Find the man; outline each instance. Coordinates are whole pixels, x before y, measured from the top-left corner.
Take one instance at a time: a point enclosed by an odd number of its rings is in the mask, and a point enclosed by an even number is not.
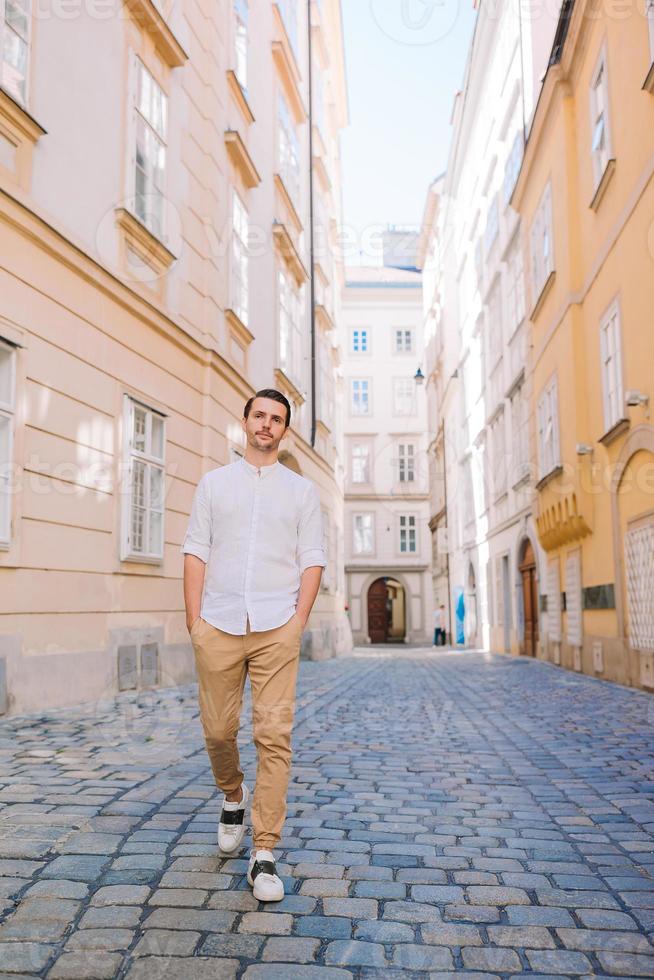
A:
[[[434,613],[434,625],[435,629],[434,636],[434,646],[445,645],[446,640],[445,617],[445,607],[443,603]]]
[[[283,883],[277,874],[273,849],[279,842],[284,821],[291,757],[291,736],[301,636],[319,589],[325,560],[319,497],[315,485],[278,461],[278,447],[290,424],[291,407],[284,395],[274,389],[263,389],[246,402],[242,424],[247,443],[244,459],[206,472],[197,486],[184,545],[184,591],[187,627],[192,639],[198,676],[201,724],[216,784],[225,793],[217,832],[220,851],[234,853],[245,835],[245,812],[250,794],[239,763],[237,738],[245,677],[249,675],[252,694],[253,735],[257,751],[257,774],[252,806],[253,844],[246,877],[259,901],[279,901],[285,896]]]

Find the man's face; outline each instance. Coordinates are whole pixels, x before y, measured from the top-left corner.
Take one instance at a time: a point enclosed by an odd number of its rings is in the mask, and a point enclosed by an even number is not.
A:
[[[260,451],[275,453],[286,431],[285,423],[287,411],[285,406],[273,399],[258,397],[252,403],[248,417],[242,420],[242,425],[246,435],[248,445]]]

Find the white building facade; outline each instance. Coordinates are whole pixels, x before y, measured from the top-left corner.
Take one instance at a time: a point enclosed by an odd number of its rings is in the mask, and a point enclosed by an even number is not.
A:
[[[421,274],[413,270],[385,267],[373,268],[347,267],[342,306],[342,345],[344,352],[344,427],[346,471],[345,500],[345,573],[351,625],[354,643],[431,642],[433,614],[429,526],[428,444],[425,389],[414,379],[423,357]]]
[[[527,133],[556,26],[556,12],[540,12],[539,19],[528,20],[520,0],[508,0],[503,5],[480,5],[462,90],[457,94],[453,118],[454,132],[446,174],[429,187],[418,260],[423,269],[427,388],[430,405],[431,528],[435,594],[448,608],[452,643],[535,655],[539,644],[543,561],[532,512],[533,482],[528,325],[525,304],[522,234],[518,217],[509,204],[521,163]]]

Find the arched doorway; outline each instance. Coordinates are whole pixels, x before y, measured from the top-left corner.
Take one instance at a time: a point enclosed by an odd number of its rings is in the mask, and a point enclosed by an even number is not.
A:
[[[368,631],[371,643],[403,642],[406,634],[406,599],[404,587],[400,582],[388,576],[385,576],[376,580],[369,586],[367,599],[368,611]]]
[[[536,657],[539,639],[538,581],[535,555],[531,541],[526,540],[522,548],[522,555],[519,566],[522,585],[522,598],[524,614],[524,647],[523,651],[526,655]]]

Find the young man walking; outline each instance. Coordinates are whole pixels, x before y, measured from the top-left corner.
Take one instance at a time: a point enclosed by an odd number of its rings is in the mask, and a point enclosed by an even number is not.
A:
[[[248,445],[243,459],[207,472],[197,486],[184,545],[184,592],[187,625],[192,639],[198,676],[201,724],[216,784],[225,793],[218,828],[218,843],[222,852],[236,852],[245,834],[244,816],[250,795],[240,767],[237,738],[245,677],[249,675],[252,694],[253,735],[257,751],[257,773],[252,805],[253,845],[246,878],[260,901],[280,901],[285,894],[272,851],[279,841],[286,813],[296,681],[302,633],[318,591],[325,561],[319,496],[313,483],[280,464],[277,449],[290,423],[291,407],[285,396],[273,389],[263,389],[246,403],[242,425]]]

